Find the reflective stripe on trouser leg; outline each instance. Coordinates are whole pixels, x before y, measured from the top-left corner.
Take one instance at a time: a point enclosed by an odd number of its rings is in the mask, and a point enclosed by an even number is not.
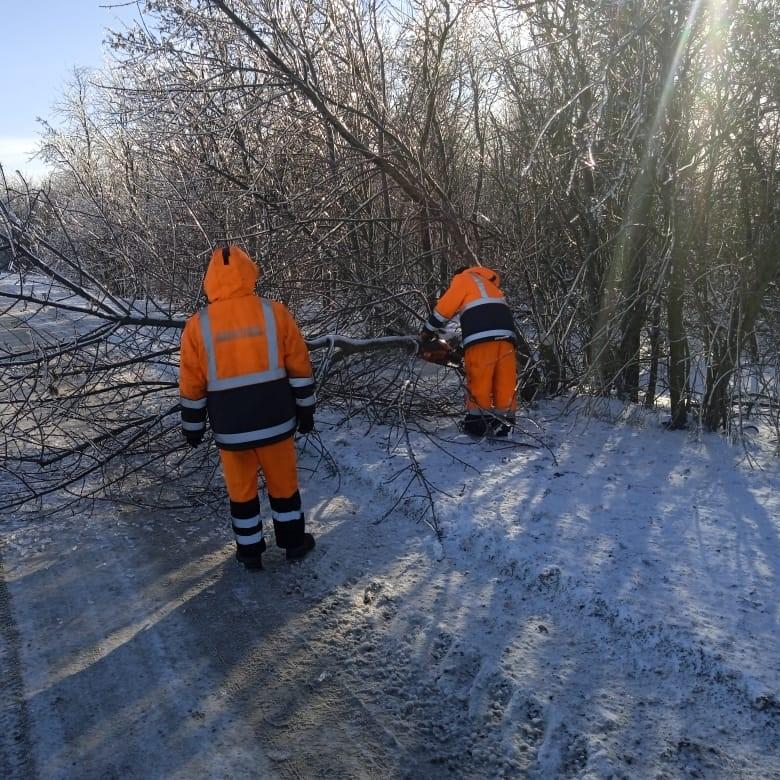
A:
[[[237,546],[242,555],[247,556],[259,555],[267,548],[263,537],[262,522],[259,512],[259,499],[256,494],[250,501],[236,502],[231,500],[230,507],[232,526]]]
[[[269,500],[271,507],[277,546],[286,549],[296,547],[303,543],[303,536],[305,529],[305,519],[301,504],[300,492],[296,491],[293,495],[285,498],[269,495]]]

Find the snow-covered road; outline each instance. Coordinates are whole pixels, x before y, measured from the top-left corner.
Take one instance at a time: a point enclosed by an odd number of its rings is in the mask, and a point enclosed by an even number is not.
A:
[[[621,522],[591,533],[552,532],[552,518],[516,514],[527,495],[515,469],[533,477],[536,489],[550,497],[564,478],[543,451],[497,449],[488,444],[479,457],[483,481],[498,486],[504,507],[515,490],[515,515],[503,525],[462,493],[458,515],[445,524],[444,556],[426,526],[410,521],[401,509],[377,524],[392,495],[389,459],[364,460],[372,438],[339,429],[327,433],[343,477],[338,494],[335,480],[317,471],[303,490],[319,545],[307,561],[290,566],[276,551],[267,555],[266,570],[253,575],[234,564],[227,526],[206,516],[162,515],[107,504],[87,516],[42,523],[29,518],[4,529],[3,566],[13,611],[24,710],[17,710],[21,731],[4,754],[27,753],[11,777],[402,777],[780,777],[780,711],[776,697],[777,632],[751,631],[750,614],[720,634],[690,634],[701,615],[718,616],[705,591],[693,589],[685,601],[663,603],[654,588],[615,588],[615,566],[630,580],[639,555],[646,556],[680,555],[680,543],[666,534],[641,553]],[[605,582],[597,588],[596,571],[572,564],[595,546],[623,557],[600,568]],[[722,613],[731,621],[735,610],[754,588],[751,580]],[[742,546],[758,543],[767,527],[758,523],[754,539],[745,525],[739,532]],[[767,660],[763,679],[741,664],[758,656]],[[613,426],[591,421],[586,440]],[[474,524],[492,525],[477,541]],[[778,582],[767,577],[762,599]],[[777,605],[762,601],[775,621]],[[633,431],[648,442],[658,433]],[[550,423],[551,436],[567,427]]]
[[[229,533],[211,521],[156,517],[117,510],[6,534],[4,573],[10,589],[18,629],[32,774],[41,777],[121,777],[362,776],[373,768],[379,777],[394,765],[391,740],[341,674],[344,650],[333,631],[343,611],[351,612],[358,557],[364,566],[367,547],[379,572],[398,564],[399,548],[387,545],[387,527],[373,528],[364,516],[350,515],[348,498],[315,498],[314,524],[321,529],[315,557],[304,564],[290,565],[278,553],[268,554],[265,572],[249,575],[233,561]]]

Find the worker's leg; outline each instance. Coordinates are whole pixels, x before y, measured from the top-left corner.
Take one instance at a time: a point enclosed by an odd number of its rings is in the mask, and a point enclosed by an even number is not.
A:
[[[498,352],[493,375],[493,393],[495,413],[500,420],[495,427],[495,434],[506,436],[514,425],[517,405],[516,394],[517,371],[516,366],[516,352],[513,344],[507,340],[496,342]]]
[[[282,548],[291,549],[300,546],[304,541],[305,522],[298,485],[295,447],[293,438],[291,437],[279,442],[255,449],[265,477],[272,514],[277,545]]]
[[[234,451],[220,450],[223,473],[230,501],[231,520],[237,546],[237,556],[241,560],[259,559],[266,547],[259,510],[258,487],[258,460],[254,450]]]
[[[466,432],[472,435],[479,436],[484,435],[488,428],[493,402],[493,373],[497,352],[497,342],[482,342],[466,348],[464,358],[466,377],[466,388],[467,392],[466,403],[467,413],[464,425]]]

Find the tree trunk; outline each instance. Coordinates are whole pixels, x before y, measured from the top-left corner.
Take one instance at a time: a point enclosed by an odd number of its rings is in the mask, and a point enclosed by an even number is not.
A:
[[[655,303],[653,307],[652,316],[652,321],[650,329],[650,365],[647,390],[645,395],[644,404],[646,408],[650,409],[654,408],[656,395],[660,349],[660,303]]]

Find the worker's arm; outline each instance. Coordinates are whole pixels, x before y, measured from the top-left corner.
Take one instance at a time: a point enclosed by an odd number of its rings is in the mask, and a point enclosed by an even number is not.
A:
[[[444,327],[449,320],[458,313],[464,302],[466,293],[466,281],[463,274],[458,274],[453,279],[447,291],[441,297],[425,324],[423,332],[432,335]]]
[[[181,341],[179,386],[180,392],[180,406],[182,430],[185,437],[192,446],[197,446],[201,441],[205,432],[207,393],[206,358],[200,334],[199,316],[197,314],[188,320],[183,331]]]

